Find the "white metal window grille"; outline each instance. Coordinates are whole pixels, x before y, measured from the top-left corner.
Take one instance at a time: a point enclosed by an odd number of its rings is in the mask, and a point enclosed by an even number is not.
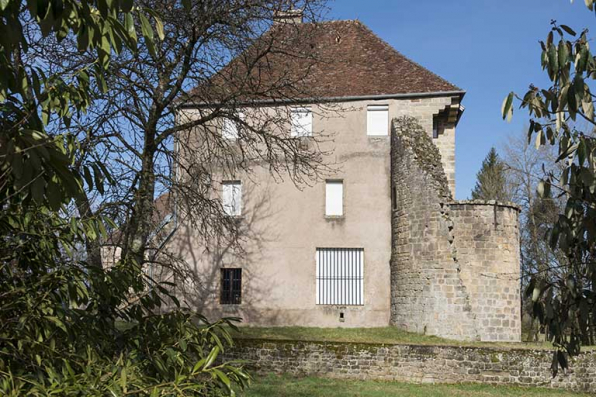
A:
[[[222,202],[224,209],[225,213],[230,216],[240,216],[242,208],[242,186],[240,181],[223,181],[223,187]]]
[[[316,253],[316,304],[321,305],[364,305],[363,291],[364,279],[364,250],[360,248],[317,248]]]
[[[223,120],[222,133],[222,137],[225,139],[234,140],[238,139],[238,134],[239,126],[237,121],[229,118],[224,118]],[[237,116],[239,119],[243,119],[244,115],[242,113],[238,113]]]
[[[312,124],[313,120],[311,108],[297,108],[291,109],[291,136],[294,137],[312,136]]]
[[[343,216],[343,181],[326,181],[326,216]]]
[[[389,126],[389,122],[388,105],[369,105],[367,108],[367,135],[374,136],[384,136],[388,135]]]

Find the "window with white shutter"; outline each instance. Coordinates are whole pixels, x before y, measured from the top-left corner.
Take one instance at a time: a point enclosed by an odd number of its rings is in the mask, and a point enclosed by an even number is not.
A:
[[[325,216],[343,216],[343,181],[339,180],[327,180],[326,183],[326,205]]]
[[[240,181],[224,181],[223,183],[222,202],[225,213],[230,216],[240,216],[242,208],[242,186]]]
[[[234,140],[238,139],[238,135],[239,125],[238,121],[224,117],[223,121],[222,132],[222,137],[225,139]],[[237,116],[239,119],[243,119],[244,117],[243,113],[238,113]]]
[[[364,250],[360,248],[316,248],[316,305],[364,305],[363,291],[364,281]]]
[[[369,105],[367,108],[367,135],[372,136],[387,136],[389,128],[389,122],[388,105]]]
[[[295,108],[291,109],[291,137],[297,137],[312,136],[312,124],[313,120],[311,108],[303,107],[305,108]]]

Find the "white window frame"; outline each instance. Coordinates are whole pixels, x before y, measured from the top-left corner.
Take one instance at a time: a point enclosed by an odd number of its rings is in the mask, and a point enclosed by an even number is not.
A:
[[[335,179],[336,180],[326,180],[325,187],[325,216],[330,217],[344,217],[344,181]]]
[[[239,122],[233,119],[228,118],[224,118],[222,125],[222,138],[230,140],[237,140],[238,138]],[[237,116],[240,120],[244,120],[244,114],[238,111]]]
[[[242,182],[238,180],[226,180],[222,182],[222,204],[225,212],[227,216],[237,217],[242,215]]]
[[[315,256],[316,268],[316,305],[324,305],[359,306],[364,305],[364,248],[316,248]]]
[[[367,136],[387,136],[389,131],[389,109],[388,105],[367,105]]]
[[[302,107],[298,108],[292,108],[290,111],[291,121],[290,119],[291,127],[291,137],[305,137],[312,136],[313,126],[313,118],[312,109],[309,107]]]

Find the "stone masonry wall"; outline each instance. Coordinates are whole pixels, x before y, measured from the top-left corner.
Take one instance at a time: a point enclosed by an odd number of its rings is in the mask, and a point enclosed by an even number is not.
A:
[[[519,251],[517,222],[518,210],[510,205],[465,202],[460,204],[452,200],[447,179],[443,170],[439,150],[415,119],[405,117],[393,120],[391,161],[393,198],[391,277],[391,324],[406,330],[460,340],[505,341],[519,341],[521,336],[519,304]]]
[[[440,155],[436,147],[414,119],[406,117],[393,121],[392,148],[392,184],[394,199],[392,221],[391,296],[391,324],[408,331],[442,336],[453,339],[477,340],[481,337],[476,331],[475,317],[472,311],[468,294],[459,275],[459,267],[452,250],[451,223],[445,212],[449,208],[444,204],[451,201],[447,180],[441,166]]]
[[[552,351],[498,348],[441,346],[347,343],[331,342],[309,342],[237,339],[234,349],[226,353],[224,358],[249,360],[249,366],[259,373],[287,373],[297,375],[308,375],[350,379],[360,379],[391,380],[416,383],[485,383],[499,385],[537,386],[596,393],[596,352],[583,353],[571,360],[569,372],[553,378],[550,371]]]
[[[433,136],[433,118],[448,107],[453,105],[457,98],[447,96],[446,97],[420,98],[401,101],[397,114],[399,116],[407,116],[414,117],[430,138]],[[447,124],[441,127],[437,137],[433,139],[433,142],[438,149],[441,155],[441,161],[448,183],[452,196],[455,196],[455,126]]]
[[[452,218],[454,225],[455,244],[463,282],[469,294],[473,312],[476,313],[477,324],[482,340],[519,342],[521,337],[520,276],[520,260],[518,208],[507,204],[500,205],[495,202],[476,202],[458,202],[450,204]]]

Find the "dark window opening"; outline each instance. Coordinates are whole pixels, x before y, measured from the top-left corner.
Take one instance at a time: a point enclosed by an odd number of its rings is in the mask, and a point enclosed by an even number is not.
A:
[[[395,186],[393,186],[391,191],[392,195],[391,199],[392,203],[392,208],[393,210],[397,210],[397,187]]]
[[[439,124],[436,118],[437,117],[433,118],[433,139],[437,139],[439,135]]]
[[[222,268],[221,271],[221,289],[220,304],[240,304],[241,302],[242,271],[242,269],[238,268]]]

